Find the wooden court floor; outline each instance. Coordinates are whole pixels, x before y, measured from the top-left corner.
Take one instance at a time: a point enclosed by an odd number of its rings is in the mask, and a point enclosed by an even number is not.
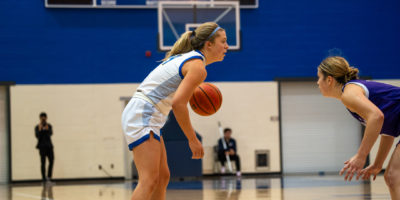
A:
[[[381,199],[390,199],[389,193],[385,185],[384,180],[382,175],[378,177],[376,181],[362,181],[344,182],[342,177],[334,175],[328,175],[324,176],[288,176],[272,178],[270,177],[247,177],[245,176],[240,178],[224,176],[224,177],[203,178],[192,180],[180,181],[176,180],[171,182],[168,188],[167,195],[167,200],[325,200],[338,199],[342,200]],[[136,185],[136,181],[120,181],[106,182],[102,181],[101,183],[86,183],[82,182],[70,183],[65,183],[59,182],[52,186],[44,186],[38,183],[32,184],[24,184],[0,185],[0,200],[91,200],[95,199],[102,200],[130,200],[131,191]]]

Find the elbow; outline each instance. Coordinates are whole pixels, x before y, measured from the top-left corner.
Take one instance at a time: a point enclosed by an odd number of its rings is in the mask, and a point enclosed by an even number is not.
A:
[[[173,102],[172,105],[172,109],[174,112],[186,107],[186,104],[184,104],[180,102],[176,101],[177,102]]]
[[[173,102],[172,105],[172,110],[174,111],[178,109],[179,108],[179,104],[178,104],[175,102]]]
[[[176,110],[178,106],[179,105],[175,102],[173,102],[172,105],[172,110]]]

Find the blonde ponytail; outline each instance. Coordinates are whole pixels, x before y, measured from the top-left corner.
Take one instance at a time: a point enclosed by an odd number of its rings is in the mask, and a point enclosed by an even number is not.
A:
[[[348,70],[347,74],[345,76],[345,81],[346,83],[351,80],[358,79],[358,75],[359,71],[358,69],[353,67],[349,67]]]
[[[338,83],[344,84],[351,80],[358,79],[358,75],[359,71],[356,67],[351,67],[345,58],[338,56],[333,56],[327,58],[322,61],[318,67],[321,72],[324,76],[324,77],[331,76],[336,79]]]
[[[208,41],[214,42],[214,39],[219,35],[218,32],[223,31],[225,30],[221,28],[217,28],[219,27],[217,23],[211,22],[207,22],[202,24],[193,31],[188,31],[182,34],[180,38],[176,41],[172,48],[166,55],[163,61],[167,60],[170,57],[175,55],[184,53],[189,52],[193,50],[201,50],[204,46],[205,42]],[[213,33],[216,29],[216,33],[214,35]]]
[[[179,39],[175,42],[172,48],[168,53],[167,51],[166,57],[163,59],[165,60],[174,55],[175,55],[188,52],[192,50],[193,50],[193,48],[190,41],[191,36],[193,32],[192,31],[188,31],[184,33],[183,33]]]

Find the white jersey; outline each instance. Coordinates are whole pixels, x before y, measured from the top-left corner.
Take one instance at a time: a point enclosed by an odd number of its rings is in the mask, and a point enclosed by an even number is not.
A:
[[[172,107],[172,99],[174,94],[177,89],[183,78],[181,69],[184,63],[189,60],[197,58],[205,61],[204,56],[198,51],[192,51],[190,52],[173,56],[168,59],[161,64],[150,73],[140,85],[137,90],[137,91],[142,93],[151,100],[160,111],[160,112],[167,116]]]
[[[160,130],[164,125],[167,119],[168,114],[172,107],[172,99],[183,78],[181,69],[185,62],[192,59],[201,59],[205,64],[205,58],[200,51],[192,51],[187,53],[176,55],[163,62],[150,73],[140,85],[130,101],[125,108],[122,115],[122,126],[130,150],[145,141],[150,137],[150,132],[153,132],[156,139],[160,140],[161,134]]]

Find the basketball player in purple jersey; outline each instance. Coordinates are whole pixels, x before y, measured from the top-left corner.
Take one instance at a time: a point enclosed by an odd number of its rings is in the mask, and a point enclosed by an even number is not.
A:
[[[351,181],[353,175],[357,174],[357,181],[360,177],[367,181],[372,174],[375,180],[376,176],[381,170],[384,162],[393,144],[394,138],[400,135],[400,88],[387,84],[372,81],[358,80],[358,69],[350,66],[344,58],[340,57],[327,57],[318,67],[318,82],[319,88],[323,96],[336,98],[344,104],[353,116],[362,123],[366,127],[361,144],[355,156],[346,161],[344,166],[340,172],[340,176],[345,173],[344,179]],[[396,148],[387,167],[384,175],[385,181],[390,191],[392,199],[400,200],[400,146],[397,144]],[[381,140],[378,152],[374,163],[362,170],[368,155],[380,133]]]

